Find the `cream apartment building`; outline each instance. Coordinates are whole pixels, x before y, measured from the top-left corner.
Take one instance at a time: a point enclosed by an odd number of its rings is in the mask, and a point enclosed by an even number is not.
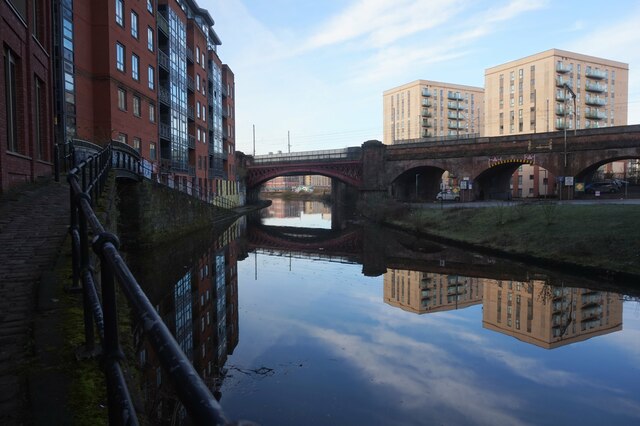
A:
[[[628,64],[556,49],[552,49],[487,69],[485,73],[484,136],[492,136],[521,134],[564,130],[596,128],[627,124],[628,106]],[[545,170],[534,170],[534,166],[523,165],[513,178],[513,193],[514,197],[543,196],[553,192],[555,177],[547,174]],[[624,162],[614,168],[626,167]],[[575,109],[574,100],[571,91],[575,94]]]
[[[425,80],[417,80],[388,90],[383,93],[383,144],[393,144],[400,141],[443,136],[454,136],[483,133],[484,120],[482,116],[484,93],[484,88]]]

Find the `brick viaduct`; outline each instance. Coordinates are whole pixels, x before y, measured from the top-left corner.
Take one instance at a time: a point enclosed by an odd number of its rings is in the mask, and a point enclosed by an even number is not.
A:
[[[420,198],[432,200],[438,190],[442,174],[445,170],[458,181],[468,178],[472,188],[468,192],[468,199],[489,198],[499,198],[508,192],[511,176],[521,164],[537,165],[545,169],[553,176],[572,176],[576,182],[589,182],[593,173],[602,165],[617,160],[640,158],[640,125],[574,131],[564,132],[554,132],[492,137],[483,137],[464,139],[429,140],[391,145],[385,145],[378,141],[366,141],[362,146],[345,149],[341,157],[333,151],[318,151],[311,153],[296,153],[274,156],[272,161],[262,155],[260,163],[251,157],[246,157],[244,163],[247,170],[246,182],[248,190],[256,190],[263,183],[276,176],[289,175],[319,174],[331,177],[354,187],[363,192],[385,192],[397,198],[405,198],[410,191],[420,190]]]

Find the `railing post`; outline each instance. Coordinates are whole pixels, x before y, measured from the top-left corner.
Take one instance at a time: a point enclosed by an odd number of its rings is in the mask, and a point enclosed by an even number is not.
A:
[[[79,289],[80,263],[79,246],[78,223],[78,209],[74,194],[74,190],[70,183],[72,179],[78,180],[76,175],[69,175],[67,179],[70,185],[70,224],[69,231],[71,236],[72,252],[72,285],[71,289]]]
[[[94,252],[100,257],[100,263],[103,313],[104,323],[104,346],[103,351],[105,370],[110,370],[124,358],[119,344],[117,306],[114,274],[105,256],[105,245],[110,244],[118,248],[119,242],[115,235],[107,232],[103,232],[95,237],[92,244]],[[108,412],[110,425],[116,425],[123,424],[122,414],[118,411],[122,408],[118,395],[120,390],[117,381],[113,379],[112,375],[108,373],[107,378]]]
[[[85,350],[87,354],[92,354],[95,349],[95,339],[93,317],[93,313],[91,305],[89,292],[91,291],[88,284],[86,275],[91,273],[89,254],[89,248],[87,219],[81,208],[79,208],[79,228],[80,250],[80,274],[82,278],[84,330],[85,332]],[[76,205],[77,207],[82,199],[86,200],[91,205],[91,199],[89,195],[85,193],[76,194]]]

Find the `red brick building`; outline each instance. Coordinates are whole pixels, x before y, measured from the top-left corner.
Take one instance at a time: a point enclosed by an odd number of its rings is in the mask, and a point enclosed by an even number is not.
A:
[[[13,186],[32,181],[53,174],[53,114],[52,95],[53,85],[51,64],[52,44],[51,10],[49,2],[35,2],[12,0],[0,1],[0,38],[2,46],[3,63],[0,75],[0,140],[3,146],[0,150],[0,193],[6,191]]]

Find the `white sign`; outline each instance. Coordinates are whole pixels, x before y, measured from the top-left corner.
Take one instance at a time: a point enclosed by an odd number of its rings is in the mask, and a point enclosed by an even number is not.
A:
[[[574,180],[573,176],[566,176],[564,180],[565,182],[565,186],[573,186],[574,184]]]
[[[466,180],[462,180],[460,183],[460,189],[464,190],[468,189],[467,188],[468,181]]]

